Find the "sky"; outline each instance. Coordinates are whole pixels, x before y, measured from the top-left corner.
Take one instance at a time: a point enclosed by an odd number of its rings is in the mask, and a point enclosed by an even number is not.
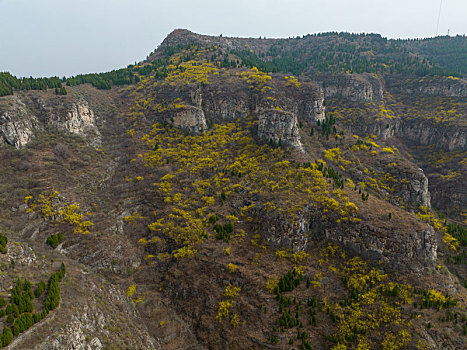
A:
[[[415,38],[432,37],[436,35],[438,18],[440,12],[438,35],[446,35],[449,29],[450,35],[467,34],[467,0],[238,0],[178,0],[174,1],[146,0],[0,0],[0,71],[8,71],[17,76],[69,76],[81,73],[98,72],[121,68],[142,60],[160,44],[167,34],[177,28],[184,28],[200,34],[248,37],[284,38],[312,33],[335,31],[377,33],[389,38]]]

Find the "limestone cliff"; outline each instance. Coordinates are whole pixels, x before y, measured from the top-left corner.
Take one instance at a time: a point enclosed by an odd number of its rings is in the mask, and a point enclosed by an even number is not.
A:
[[[196,91],[199,93],[193,95],[192,100],[194,102],[198,101],[199,105],[203,110],[207,119],[225,122],[230,122],[239,118],[246,118],[250,113],[251,108],[249,95],[246,91],[235,86],[233,86],[229,89],[216,87],[217,86],[206,86]]]
[[[324,95],[322,89],[316,84],[309,82],[299,83],[295,85],[288,82],[284,75],[276,75],[268,84],[268,94],[260,92],[247,85],[244,80],[238,77],[233,80],[231,76],[223,77],[211,77],[209,83],[200,85],[196,84],[180,85],[163,84],[150,92],[154,99],[154,106],[146,108],[144,115],[149,122],[158,121],[168,123],[187,131],[194,133],[207,130],[209,123],[221,123],[230,122],[250,116],[257,117],[259,121],[258,136],[267,141],[271,140],[278,145],[279,141],[285,146],[290,146],[302,149],[301,143],[299,139],[299,124],[304,122],[313,123],[324,120],[325,116]],[[170,102],[177,100],[177,105]]]
[[[57,98],[44,98],[32,96],[31,99],[39,111],[39,115],[46,125],[49,125],[59,130],[66,131],[80,136],[89,138],[93,144],[100,145],[100,134],[96,124],[96,118],[94,112],[90,107],[88,102],[84,99],[79,97],[65,98],[55,97]]]
[[[382,99],[384,91],[384,81],[379,76],[365,73],[365,74],[332,75],[330,76],[317,76],[315,79],[321,83],[323,87],[325,97],[329,98],[337,96],[346,98],[352,101],[358,101],[369,102]]]
[[[402,185],[401,194],[404,202],[415,206],[422,205],[428,208],[432,207],[431,206],[431,198],[428,183],[428,179],[425,175],[422,169],[418,169],[417,173],[412,173],[410,177],[407,173],[408,182]]]
[[[189,132],[194,133],[200,132],[207,129],[206,119],[204,113],[202,109],[192,106],[186,106],[185,108],[175,111],[173,115],[173,125]]]
[[[467,97],[467,80],[455,77],[423,77],[418,79],[412,78],[407,78],[396,76],[388,80],[388,88],[399,93],[411,95],[440,96],[446,97],[461,98]]]
[[[270,109],[259,112],[258,131],[258,136],[267,141],[271,140],[276,144],[288,145],[302,150],[302,145],[300,141],[298,123],[296,115],[290,112],[273,109]]]
[[[414,210],[418,210],[420,204],[430,209],[431,205],[431,195],[429,191],[429,181],[422,169],[415,167],[406,160],[399,158],[398,165],[393,167],[376,166],[379,162],[375,162],[370,175],[356,169],[349,169],[348,174],[350,174],[354,181],[361,182],[371,183],[373,178],[377,178],[379,182],[379,193],[374,193],[383,199],[387,200],[395,205],[401,206]]]
[[[396,135],[401,139],[423,146],[432,145],[436,148],[451,151],[467,151],[467,129],[456,125],[442,124],[437,124],[430,121],[422,122],[418,120],[402,121],[396,126]]]
[[[368,223],[334,223],[323,221],[320,213],[315,212],[305,207],[300,218],[293,223],[287,221],[281,215],[269,213],[261,208],[261,204],[257,204],[256,216],[263,218],[261,222],[268,222],[266,226],[258,224],[258,230],[264,240],[274,247],[288,247],[296,251],[305,250],[312,242],[324,238],[338,243],[357,254],[374,261],[379,261],[393,268],[413,268],[417,269],[420,265],[429,264],[436,260],[437,256],[438,241],[434,229],[428,225],[415,223],[409,225],[398,222],[385,222],[378,225]]]
[[[0,134],[2,143],[5,143],[13,146],[17,148],[21,148],[27,144],[33,136],[34,130],[35,128],[39,127],[39,122],[36,117],[32,115],[25,105],[17,95],[10,98],[4,98],[11,101],[8,109],[0,115]]]
[[[20,148],[26,146],[34,135],[36,131],[40,130],[47,126],[88,138],[91,143],[95,145],[100,145],[100,133],[98,129],[94,112],[90,107],[88,102],[84,98],[68,97],[61,97],[31,92],[3,98],[5,100],[9,100],[8,108],[0,115],[0,133],[2,142]]]
[[[256,110],[278,108],[292,113],[298,117],[298,121],[314,123],[325,119],[325,107],[324,94],[322,88],[317,84],[309,82],[303,82],[298,86],[292,86],[287,84],[283,76],[278,76],[272,85],[273,89],[271,92],[272,96],[260,96],[256,104]]]
[[[351,250],[358,254],[374,261],[381,261],[392,266],[394,268],[418,268],[417,263],[428,264],[434,262],[437,257],[437,249],[438,245],[434,229],[428,226],[424,229],[420,229],[415,231],[408,231],[401,234],[400,229],[392,227],[376,227],[365,224],[358,224],[351,228],[345,226],[330,228],[324,230],[324,237],[342,244]],[[318,235],[323,234],[318,231]]]

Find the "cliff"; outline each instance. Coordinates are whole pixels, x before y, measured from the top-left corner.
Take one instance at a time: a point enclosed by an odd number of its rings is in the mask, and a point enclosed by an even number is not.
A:
[[[367,73],[363,74],[333,75],[320,75],[312,77],[323,86],[325,98],[339,97],[348,99],[352,101],[359,101],[366,102],[377,101],[383,99],[384,87],[384,80],[376,74],[370,74]]]
[[[25,146],[29,141],[33,135],[33,131],[39,124],[39,122],[35,116],[31,115],[23,101],[18,96],[14,96],[8,99],[9,108],[0,114],[0,131],[3,143],[9,144],[18,148]]]
[[[157,121],[171,124],[189,132],[195,133],[206,131],[212,123],[220,123],[231,122],[251,116],[258,118],[258,136],[267,142],[272,141],[276,144],[281,143],[285,146],[291,146],[301,150],[300,138],[298,129],[301,123],[314,123],[324,120],[325,116],[324,96],[321,88],[316,84],[309,82],[297,82],[292,85],[284,75],[278,75],[266,76],[270,79],[262,91],[247,84],[240,71],[233,74],[218,74],[210,76],[208,82],[201,84],[190,83],[186,84],[182,81],[178,83],[162,83],[155,88],[151,87],[143,93],[151,98],[151,103],[142,108],[142,112],[145,118],[151,122]]]
[[[394,77],[391,77],[388,81],[388,88],[398,93],[402,94],[426,96],[439,96],[455,98],[463,98],[467,97],[467,80],[457,77],[422,77],[417,79],[413,78],[408,78],[401,76]]]
[[[273,109],[271,110],[264,110],[259,113],[258,130],[258,136],[266,141],[281,145],[286,145],[294,147],[302,151],[302,147],[299,136],[299,129],[297,117],[292,113],[280,110]]]
[[[467,128],[454,125],[441,125],[429,121],[411,120],[406,122],[402,121],[396,128],[395,134],[399,139],[419,145],[426,146],[434,145],[437,149],[451,151],[467,151]]]
[[[97,126],[97,121],[94,112],[90,107],[88,102],[84,99],[76,96],[72,97],[59,97],[55,96],[50,93],[33,93],[19,94],[6,98],[8,105],[5,111],[0,114],[0,132],[2,136],[3,143],[9,144],[19,148],[26,146],[33,137],[36,132],[42,130],[47,127],[51,127],[61,131],[65,131],[76,135],[88,138],[91,144],[98,145],[101,143],[101,136]]]

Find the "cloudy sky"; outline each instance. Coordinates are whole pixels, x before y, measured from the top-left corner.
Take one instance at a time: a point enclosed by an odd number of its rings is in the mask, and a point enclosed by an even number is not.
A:
[[[146,0],[0,0],[0,71],[8,71],[18,76],[67,76],[80,73],[105,71],[122,67],[143,59],[175,28],[185,28],[199,33],[216,35],[250,37],[286,37],[328,31],[366,32],[377,33],[390,38],[435,37],[441,0],[228,0],[178,0],[174,1]],[[438,33],[444,35],[450,30],[451,35],[467,33],[467,0],[442,0],[441,13]]]

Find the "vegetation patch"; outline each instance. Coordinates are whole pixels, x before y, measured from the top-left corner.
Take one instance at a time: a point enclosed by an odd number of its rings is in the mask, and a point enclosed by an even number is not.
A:
[[[64,241],[64,237],[63,234],[59,233],[58,234],[52,235],[47,238],[46,243],[47,244],[54,249],[61,243]]]

